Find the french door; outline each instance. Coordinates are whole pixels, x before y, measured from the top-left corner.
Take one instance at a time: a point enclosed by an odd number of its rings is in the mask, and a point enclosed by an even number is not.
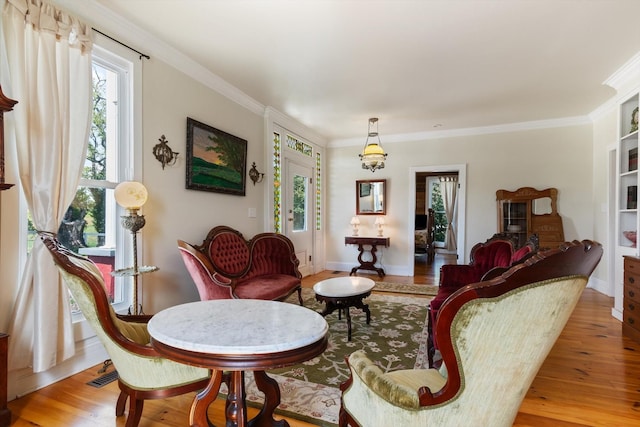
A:
[[[315,194],[313,181],[314,167],[299,164],[289,159],[285,163],[286,185],[284,205],[285,209],[285,235],[293,242],[297,258],[300,262],[299,269],[303,277],[313,273],[313,226]]]

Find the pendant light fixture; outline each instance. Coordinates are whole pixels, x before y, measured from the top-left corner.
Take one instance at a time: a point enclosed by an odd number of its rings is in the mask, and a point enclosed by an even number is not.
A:
[[[378,132],[378,118],[370,118],[368,126],[368,134],[363,151],[359,156],[362,163],[362,168],[371,170],[373,172],[378,169],[384,168],[387,155],[382,148]]]

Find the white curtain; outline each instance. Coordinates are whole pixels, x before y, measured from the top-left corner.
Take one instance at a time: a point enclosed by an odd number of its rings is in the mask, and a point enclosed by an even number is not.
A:
[[[448,251],[455,251],[457,248],[457,242],[454,221],[456,213],[457,200],[458,178],[455,176],[440,176],[440,184],[445,213],[447,220],[447,228],[445,242],[445,246]]]
[[[75,194],[84,163],[91,120],[92,102],[91,47],[91,28],[72,16],[41,0],[7,0],[3,13],[3,26],[9,72],[9,96],[18,101],[14,110],[19,177],[33,222],[37,230],[56,233],[63,217]],[[31,366],[34,372],[45,371],[74,354],[74,341],[67,290],[63,284],[48,252],[40,240],[36,239],[25,268],[9,329],[11,340],[9,359],[10,371]]]

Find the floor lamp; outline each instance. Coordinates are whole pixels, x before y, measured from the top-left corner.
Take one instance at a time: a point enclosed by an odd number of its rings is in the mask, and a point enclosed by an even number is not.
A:
[[[156,271],[158,267],[145,266],[139,267],[138,262],[137,239],[137,232],[144,227],[146,221],[143,215],[137,213],[147,200],[147,191],[142,183],[131,181],[125,181],[116,186],[114,194],[117,203],[121,206],[126,209],[128,214],[121,217],[121,223],[124,228],[130,231],[132,235],[133,253],[133,267],[117,270],[113,272],[113,276],[133,277],[133,295],[132,306],[129,310],[129,315],[136,315],[143,314],[142,307],[138,302],[138,276],[144,273]]]

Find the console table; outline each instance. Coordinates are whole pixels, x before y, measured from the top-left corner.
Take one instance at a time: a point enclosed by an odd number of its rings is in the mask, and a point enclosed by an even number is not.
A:
[[[390,239],[389,237],[368,237],[350,236],[345,238],[345,244],[358,245],[359,254],[358,259],[360,265],[355,267],[351,270],[350,275],[354,275],[359,269],[366,270],[376,271],[380,277],[384,277],[385,275],[384,269],[375,266],[377,259],[376,254],[377,246],[389,247]],[[369,261],[363,260],[363,253],[365,252],[364,245],[371,247],[369,251],[372,259]]]

